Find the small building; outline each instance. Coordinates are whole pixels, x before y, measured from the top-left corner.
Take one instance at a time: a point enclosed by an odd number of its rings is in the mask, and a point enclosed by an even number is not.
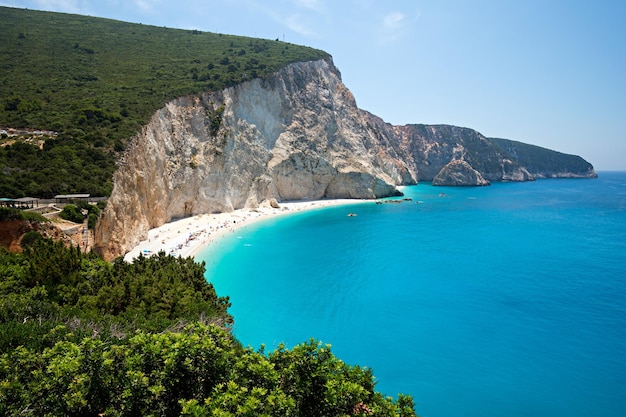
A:
[[[38,207],[38,198],[28,197],[24,197],[22,198],[14,199],[14,200],[17,205],[17,207],[23,209],[34,208],[36,203]]]
[[[34,208],[36,203],[38,207],[39,198],[27,197],[24,197],[15,199],[5,198],[0,198],[0,206],[4,207],[8,207],[21,209],[25,209]]]
[[[67,194],[65,195],[56,195],[54,198],[58,204],[66,204],[81,200],[84,201],[89,202],[90,194]]]

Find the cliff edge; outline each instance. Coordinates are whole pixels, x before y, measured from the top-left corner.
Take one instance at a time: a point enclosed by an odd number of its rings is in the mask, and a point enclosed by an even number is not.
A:
[[[416,125],[392,126],[373,114],[359,109],[351,93],[341,81],[341,75],[330,58],[290,64],[267,78],[257,78],[220,91],[176,99],[155,113],[149,122],[131,142],[115,172],[113,190],[96,229],[95,250],[109,260],[122,255],[146,237],[148,230],[175,219],[202,213],[225,212],[245,207],[254,208],[266,201],[307,200],[330,198],[370,199],[398,195],[397,186],[415,184],[419,179],[442,185],[485,185],[495,181],[528,181],[540,177],[594,177],[595,173],[592,166],[581,158],[502,139],[489,139],[471,129],[447,125]]]
[[[247,207],[256,207],[266,200],[302,200],[332,198],[373,199],[397,194],[396,185],[417,183],[417,174],[407,154],[393,143],[394,136],[368,125],[369,115],[359,110],[353,96],[341,81],[340,74],[330,59],[290,64],[267,79],[256,79],[216,92],[174,100],[158,111],[132,141],[115,173],[112,193],[96,230],[96,250],[109,260],[122,255],[146,236],[147,231],[173,219],[202,213],[221,212]]]

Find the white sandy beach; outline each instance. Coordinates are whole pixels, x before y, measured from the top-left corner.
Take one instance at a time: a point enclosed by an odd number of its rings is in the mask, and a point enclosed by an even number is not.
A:
[[[141,242],[123,257],[128,263],[141,254],[145,256],[156,254],[161,251],[177,256],[186,257],[195,256],[200,250],[226,234],[231,233],[241,227],[266,218],[336,205],[353,204],[361,202],[374,202],[372,200],[336,199],[332,200],[301,201],[280,203],[280,208],[274,208],[267,206],[254,209],[240,209],[229,213],[209,214],[201,214],[167,223],[157,228],[151,229],[148,233],[148,239]]]

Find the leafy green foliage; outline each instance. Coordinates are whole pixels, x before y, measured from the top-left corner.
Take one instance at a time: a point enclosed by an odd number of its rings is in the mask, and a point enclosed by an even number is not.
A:
[[[108,195],[112,187],[111,180],[118,154],[154,113],[168,101],[181,96],[217,90],[259,77],[265,77],[291,62],[315,60],[329,56],[325,52],[282,42],[244,37],[156,27],[83,16],[0,7],[0,126],[56,131],[58,135],[46,138],[44,147],[19,142],[0,148],[0,194],[16,198],[26,196],[51,197],[56,194],[87,193],[94,195]],[[221,113],[219,118],[211,119],[211,126],[220,121]],[[8,143],[11,137],[0,140]]]
[[[38,222],[40,223],[45,222],[49,222],[49,220],[39,213],[31,211],[25,211],[13,208],[7,207],[0,207],[0,221],[11,220],[21,220]]]
[[[77,223],[82,223],[87,217],[88,221],[88,229],[94,229],[101,211],[98,205],[90,204],[84,201],[79,200],[74,204],[66,204],[58,215],[63,219]]]
[[[76,334],[91,335],[94,330],[106,338],[131,332],[138,328],[154,331],[162,331],[182,320],[187,321],[201,320],[221,323],[228,327],[233,319],[227,314],[228,299],[217,296],[213,287],[204,279],[204,264],[196,264],[191,258],[183,259],[161,254],[151,258],[141,257],[131,264],[120,261],[110,264],[95,255],[82,253],[78,247],[67,248],[61,243],[48,240],[36,240],[20,254],[12,254],[0,248],[0,351],[31,343],[39,345],[44,341],[44,335],[56,325],[71,322]],[[23,328],[17,324],[27,324]]]
[[[90,142],[91,135],[79,130],[68,132],[62,132],[52,139],[48,139],[41,148],[33,144],[20,141],[0,147],[0,195],[15,198],[30,196],[51,198],[58,194],[86,193],[101,196],[109,195],[112,188],[112,177],[115,167],[115,151],[98,145],[98,141]]]
[[[120,259],[111,264],[93,255],[46,240],[37,240],[21,254],[12,254],[0,248],[0,415],[155,416],[393,416],[415,416],[412,398],[400,395],[397,402],[376,392],[372,370],[345,364],[332,353],[329,346],[311,340],[290,350],[282,346],[269,354],[243,347],[228,331],[233,319],[227,313],[228,299],[217,297],[213,288],[204,278],[204,264],[160,254],[151,258],[141,257],[131,264]]]
[[[298,346],[291,351],[282,348],[267,356],[242,347],[229,333],[218,327],[194,324],[178,332],[153,333],[137,332],[124,343],[106,343],[96,338],[84,338],[77,341],[63,338],[40,353],[22,346],[0,356],[0,414],[5,415],[18,415],[26,408],[31,415],[88,415],[127,416],[146,415],[169,416],[339,416],[361,415],[384,416],[415,416],[411,397],[400,396],[397,402],[373,391],[374,384],[370,373],[357,367],[348,366],[331,354],[328,348],[312,342]],[[308,404],[301,402],[303,397],[310,399]],[[316,392],[308,392],[309,387],[316,387]],[[62,332],[64,328],[56,328],[52,332]]]
[[[81,209],[81,213],[85,209],[87,213],[88,224],[88,228],[94,230],[98,219],[101,212],[101,206],[87,203],[87,202],[80,200],[76,204]]]
[[[209,115],[210,123],[210,132],[212,136],[215,136],[217,133],[221,124],[223,113],[225,109],[223,105],[219,107]]]
[[[63,207],[61,212],[59,213],[59,217],[66,220],[77,223],[81,223],[84,221],[84,217],[80,210],[76,205],[72,204],[68,204]]]
[[[32,246],[36,240],[44,239],[40,233],[33,231],[32,231],[25,233],[20,242],[20,246],[23,248],[27,246]]]

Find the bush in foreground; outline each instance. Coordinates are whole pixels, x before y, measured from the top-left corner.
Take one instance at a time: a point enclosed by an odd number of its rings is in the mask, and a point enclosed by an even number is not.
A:
[[[19,255],[0,249],[0,415],[7,416],[261,416],[415,416],[411,397],[400,395],[396,401],[377,392],[371,370],[346,364],[332,354],[329,346],[312,340],[290,349],[281,346],[268,354],[243,347],[229,332],[233,318],[227,313],[228,299],[217,296],[214,289],[204,278],[204,264],[161,254],[151,258],[141,257],[131,264],[120,259],[111,265],[96,256],[47,240],[36,240]]]
[[[0,356],[0,415],[32,415],[131,416],[144,415],[167,416],[338,416],[362,415],[383,416],[414,416],[412,400],[401,395],[397,402],[374,391],[373,377],[369,370],[346,365],[332,354],[328,347],[311,341],[289,349],[280,348],[268,355],[244,348],[227,331],[211,325],[192,324],[179,332],[147,333],[139,331],[127,340],[109,344],[97,338],[85,338],[79,341],[62,340],[40,352],[22,347]],[[57,333],[66,329],[56,328]]]

